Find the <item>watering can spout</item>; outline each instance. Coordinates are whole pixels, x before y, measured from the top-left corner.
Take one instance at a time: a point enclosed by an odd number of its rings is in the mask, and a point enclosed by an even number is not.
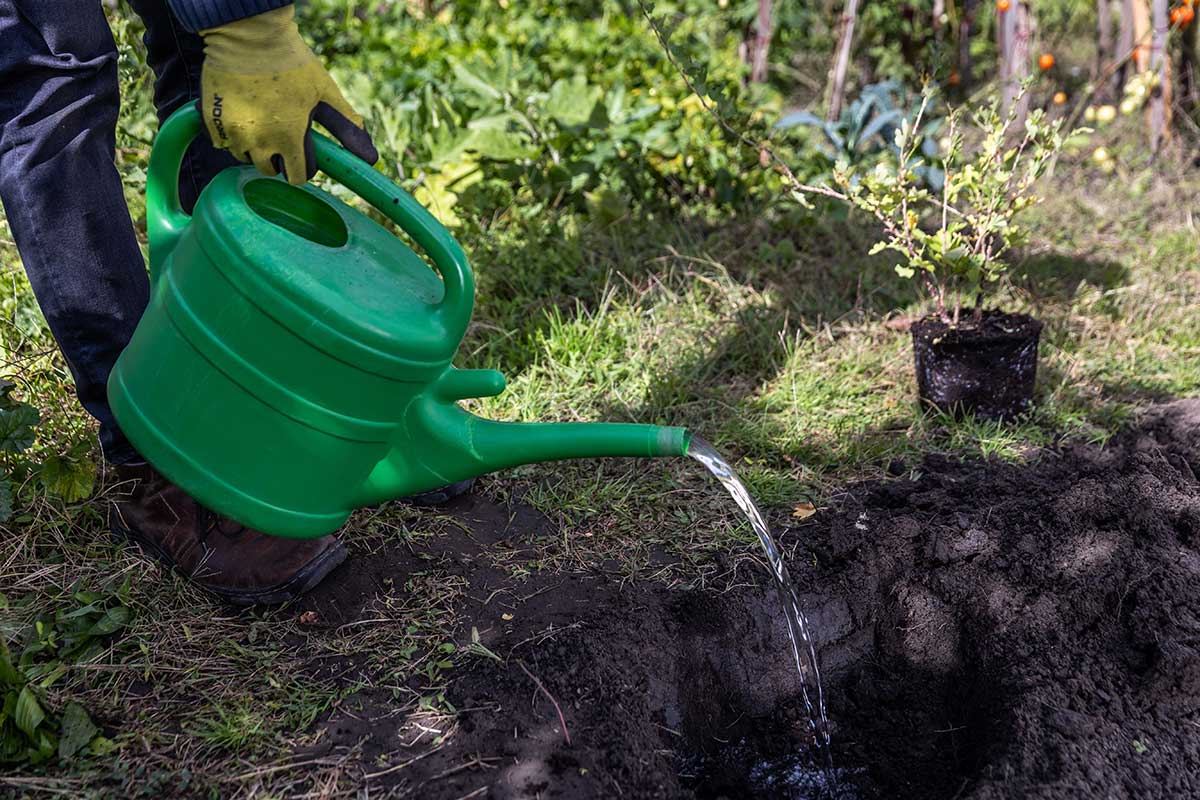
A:
[[[691,436],[685,428],[623,423],[513,423],[486,420],[464,410],[454,401],[469,396],[476,397],[500,393],[505,383],[501,374],[488,370],[450,370],[440,383],[439,391],[416,400],[398,429],[389,454],[375,467],[362,488],[361,503],[373,504],[422,492],[487,473],[524,464],[579,458],[612,457],[657,457],[686,455]]]

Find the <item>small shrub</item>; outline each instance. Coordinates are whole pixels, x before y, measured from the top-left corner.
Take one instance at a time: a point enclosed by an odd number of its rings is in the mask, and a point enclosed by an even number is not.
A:
[[[996,100],[982,107],[971,116],[981,139],[970,151],[964,144],[962,110],[953,110],[948,118],[948,133],[940,142],[946,173],[940,191],[932,191],[920,175],[925,163],[922,122],[932,91],[927,88],[921,110],[913,120],[904,119],[895,133],[895,144],[902,156],[894,163],[880,163],[863,174],[844,161],[834,168],[834,187],[798,185],[798,196],[834,197],[875,218],[884,229],[884,238],[873,246],[871,254],[890,251],[900,256],[894,268],[904,278],[920,277],[927,296],[934,303],[937,315],[949,324],[958,325],[965,297],[977,322],[981,315],[984,290],[1004,277],[1009,266],[1002,256],[1025,239],[1026,231],[1017,221],[1018,214],[1041,201],[1034,186],[1065,142],[1060,120],[1050,121],[1042,110],[1034,110],[1020,126],[1014,111],[1002,116]]]

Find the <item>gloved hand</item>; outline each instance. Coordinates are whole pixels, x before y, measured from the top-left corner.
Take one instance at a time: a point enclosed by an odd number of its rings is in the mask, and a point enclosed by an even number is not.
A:
[[[363,120],[348,103],[334,82],[299,34],[294,18],[294,9],[290,5],[200,32],[204,39],[206,56],[202,70],[200,107],[212,141],[218,147],[230,150],[235,157],[251,162],[267,176],[283,172],[290,183],[300,185],[317,171],[309,125],[316,120],[350,151],[372,165],[379,156],[363,125]]]

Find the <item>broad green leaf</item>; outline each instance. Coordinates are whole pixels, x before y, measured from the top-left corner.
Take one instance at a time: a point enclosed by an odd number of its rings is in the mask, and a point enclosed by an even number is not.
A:
[[[526,143],[524,137],[516,133],[496,128],[483,128],[472,130],[464,149],[473,151],[484,157],[497,161],[515,161],[535,156],[537,151]]]
[[[38,737],[37,728],[45,718],[45,713],[41,707],[31,687],[27,685],[21,689],[17,699],[13,717],[16,725],[22,731],[32,740],[36,741]]]
[[[442,169],[444,165],[454,163],[462,158],[472,132],[467,130],[457,129],[452,129],[447,126],[443,126],[434,132],[425,131],[424,139],[429,151],[429,166],[436,169]]]
[[[413,194],[416,199],[430,210],[444,225],[452,227],[459,225],[461,221],[455,212],[455,206],[458,200],[458,192],[481,180],[482,174],[473,155],[460,161],[444,165],[439,171],[425,175]]]
[[[482,116],[471,119],[467,126],[469,130],[492,129],[507,130],[510,124],[518,120],[517,115],[509,112]]]
[[[96,598],[84,605],[69,612],[61,613],[58,618],[62,621],[67,621],[101,611],[100,601],[104,598]]]
[[[66,705],[63,711],[60,736],[58,744],[58,754],[60,759],[69,759],[73,757],[81,750],[99,733],[99,729],[92,721],[83,706],[77,702],[73,701]]]
[[[35,435],[34,429],[40,420],[40,415],[37,409],[25,403],[18,403],[8,408],[0,408],[0,452],[19,453],[28,449],[33,443]]]
[[[630,210],[623,197],[617,193],[603,188],[597,191],[589,193],[586,197],[589,212],[594,220],[603,225],[611,224],[627,216]]]
[[[90,750],[93,756],[104,756],[116,749],[118,745],[110,739],[103,736],[95,736],[90,743]]]
[[[901,117],[899,110],[892,110],[878,115],[871,120],[862,130],[855,143],[855,147],[859,147],[867,142],[873,137],[883,131],[890,126],[894,126],[896,121]]]
[[[452,66],[453,71],[458,85],[489,99],[501,99],[503,93],[460,63],[456,61]]]
[[[68,672],[68,667],[56,659],[44,665],[41,665],[36,676],[29,674],[28,676],[32,682],[36,680],[38,687],[42,689],[48,689],[59,679]]]
[[[61,456],[51,456],[43,464],[38,474],[39,481],[47,491],[69,503],[77,502],[90,496],[94,487],[96,475],[95,463],[88,459],[74,459]]]
[[[825,120],[808,111],[797,111],[785,115],[773,126],[778,129],[786,129],[799,126],[806,126],[823,127],[825,124]]]
[[[88,633],[92,636],[104,636],[109,635],[128,625],[133,615],[131,610],[124,606],[117,606],[108,610],[91,628]]]
[[[461,224],[461,220],[455,212],[454,208],[458,200],[458,194],[445,188],[445,180],[438,175],[428,179],[414,192],[414,196],[421,204],[425,206],[447,227],[455,227]]]
[[[827,138],[837,154],[844,154],[846,147],[846,142],[838,132],[838,126],[833,123],[826,123],[822,129]]]
[[[593,110],[598,99],[598,89],[588,85],[585,78],[578,75],[569,80],[560,79],[552,85],[543,108],[544,112],[564,126],[574,126],[586,124],[592,117]]]

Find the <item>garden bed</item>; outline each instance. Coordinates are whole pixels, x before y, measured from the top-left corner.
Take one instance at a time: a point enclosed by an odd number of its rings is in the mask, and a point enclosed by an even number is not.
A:
[[[853,486],[830,508],[780,533],[784,545],[802,543],[792,565],[821,648],[837,766],[846,796],[867,798],[1190,797],[1200,791],[1200,401],[1162,405],[1104,448],[1080,445],[1038,454],[1022,465],[927,458],[923,464],[893,464],[894,481]],[[630,583],[601,565],[587,575],[534,573],[520,582],[512,577],[530,543],[552,532],[547,521],[528,508],[507,509],[480,497],[466,497],[447,509],[462,527],[415,548],[386,549],[350,562],[306,602],[323,627],[366,621],[381,589],[434,561],[467,582],[460,647],[470,647],[472,626],[479,634],[474,657],[453,673],[445,695],[458,714],[433,724],[418,712],[397,712],[393,692],[380,686],[351,696],[321,718],[317,740],[298,757],[344,760],[378,786],[424,798],[666,798],[811,797],[807,726],[787,652],[786,632],[764,570],[733,566],[721,586],[672,592],[652,583]]]

